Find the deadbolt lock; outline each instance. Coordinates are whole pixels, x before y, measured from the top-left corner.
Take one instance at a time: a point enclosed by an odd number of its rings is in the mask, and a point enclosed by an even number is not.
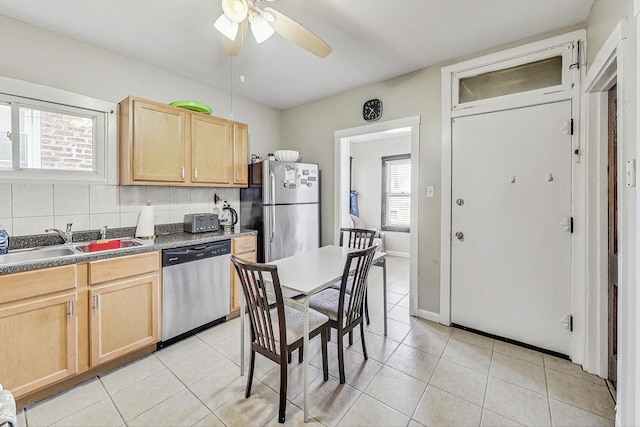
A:
[[[459,240],[461,240],[465,237],[464,236],[463,232],[459,231],[455,233],[455,237]]]
[[[456,203],[459,207],[460,206],[464,205],[464,200],[462,198],[458,198],[456,201]]]

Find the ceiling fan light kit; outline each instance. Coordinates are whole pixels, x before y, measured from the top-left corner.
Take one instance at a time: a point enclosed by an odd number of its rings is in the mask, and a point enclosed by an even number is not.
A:
[[[221,0],[223,13],[215,22],[214,27],[233,43],[222,40],[222,47],[223,55],[230,56],[238,56],[242,48],[242,41],[246,32],[246,26],[250,24],[252,33],[258,44],[268,39],[275,32],[322,59],[332,52],[332,48],[321,39],[305,27],[282,13],[270,7],[263,9],[257,6],[264,0]],[[241,26],[244,30],[240,41],[235,40]]]
[[[239,26],[237,22],[232,21],[224,14],[218,18],[214,24],[214,26],[219,32],[230,40],[234,41],[237,35]]]

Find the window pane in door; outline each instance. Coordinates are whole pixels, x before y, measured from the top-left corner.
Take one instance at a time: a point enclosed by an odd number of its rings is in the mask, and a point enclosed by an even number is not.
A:
[[[11,152],[12,154],[10,137],[11,129],[11,109],[10,105],[0,103],[0,169],[11,168],[12,163],[11,160]]]
[[[53,111],[41,110],[33,108],[19,107],[20,121],[20,144],[21,150],[20,163],[22,168],[75,171],[94,171],[95,123],[94,118]]]
[[[539,89],[562,84],[562,55],[545,59],[478,75],[459,79],[459,103],[463,103]]]

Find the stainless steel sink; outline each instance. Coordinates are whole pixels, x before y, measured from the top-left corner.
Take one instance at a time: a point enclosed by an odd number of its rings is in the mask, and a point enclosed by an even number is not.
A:
[[[31,250],[12,252],[4,255],[0,255],[0,265],[5,264],[17,263],[47,259],[77,254],[73,247],[63,246],[57,246],[53,247],[49,247],[39,248]]]
[[[122,249],[139,246],[143,245],[143,243],[133,239],[129,238],[123,238],[121,239],[112,239],[108,241],[104,244],[96,244],[96,242],[91,242],[84,244],[79,244],[74,246],[77,250],[84,253],[91,252]],[[115,242],[119,241],[119,243]]]

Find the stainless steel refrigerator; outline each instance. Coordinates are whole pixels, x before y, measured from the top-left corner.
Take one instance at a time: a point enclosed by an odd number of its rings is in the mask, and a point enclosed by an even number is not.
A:
[[[258,230],[258,250],[257,256],[259,262],[269,262],[319,247],[320,235],[320,173],[317,164],[283,162],[266,160],[249,165],[249,187],[240,191],[240,226]]]

